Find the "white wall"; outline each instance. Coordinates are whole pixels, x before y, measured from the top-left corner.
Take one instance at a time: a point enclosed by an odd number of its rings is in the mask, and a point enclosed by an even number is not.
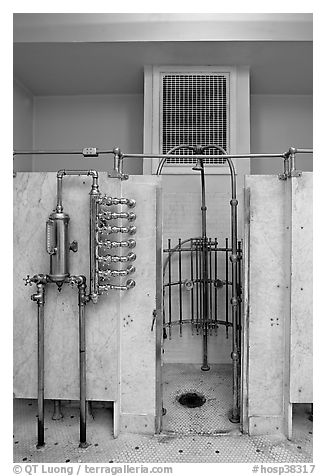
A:
[[[61,149],[80,149],[89,145],[105,148],[120,146],[124,152],[142,152],[143,116],[143,95],[106,95],[34,97],[34,145],[33,141],[33,96],[19,83],[15,82],[13,110],[14,120],[14,149],[28,148]],[[276,153],[284,151],[290,146],[309,148],[313,146],[313,101],[311,95],[251,95],[251,153]],[[63,167],[80,167],[80,158],[59,157],[34,157],[33,171],[55,171]],[[278,174],[282,169],[282,159],[251,159],[251,174]],[[110,170],[112,166],[112,159],[88,159],[88,165],[99,170]],[[32,159],[26,156],[15,158],[15,169],[25,171],[32,170]],[[304,171],[312,171],[312,157],[297,156],[297,168]],[[138,160],[126,166],[126,171],[131,174],[142,174],[141,164]]]
[[[33,149],[33,96],[23,85],[16,81],[14,81],[13,90],[13,146],[14,150]],[[14,160],[14,171],[30,171],[32,164],[32,158],[28,156],[16,156]]]
[[[310,95],[251,95],[251,153],[258,153],[264,152],[269,153],[277,153],[286,151],[290,146],[294,146],[298,148],[313,148],[313,97]],[[251,159],[251,174],[278,174],[283,170],[282,159]],[[312,159],[311,155],[303,156],[298,155],[297,160],[297,170],[312,171]]]
[[[35,97],[35,149],[44,149],[79,150],[88,146],[94,146],[103,150],[109,150],[116,146],[120,147],[123,152],[129,152],[138,153],[142,152],[143,104],[142,95],[84,95],[82,96],[59,96]],[[113,164],[112,154],[95,159],[84,159],[79,156],[35,156],[33,162],[33,171],[56,171],[61,168],[93,168],[104,171],[112,170]],[[132,161],[125,161],[125,172],[131,174],[142,174],[142,165],[139,159]]]

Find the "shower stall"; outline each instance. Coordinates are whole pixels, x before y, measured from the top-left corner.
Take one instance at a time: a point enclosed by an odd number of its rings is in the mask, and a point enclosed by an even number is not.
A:
[[[167,432],[222,433],[236,429],[240,420],[239,408],[241,337],[241,271],[242,245],[237,236],[237,214],[236,177],[232,160],[227,160],[230,169],[231,183],[230,203],[231,207],[231,238],[226,237],[221,244],[216,237],[207,236],[207,207],[205,172],[205,153],[212,151],[223,156],[227,153],[219,146],[210,144],[205,146],[193,146],[181,145],[170,150],[168,154],[176,154],[180,151],[197,155],[196,163],[193,168],[194,173],[199,172],[200,210],[199,236],[178,238],[175,242],[169,237],[163,245],[163,297],[162,304],[163,338],[163,408],[162,429]],[[190,346],[197,340],[201,340],[201,363],[184,363],[175,361],[169,362],[169,347],[173,346],[173,340],[177,338],[180,345],[184,334],[185,345],[190,347],[185,351],[191,353]],[[217,364],[212,354],[216,354],[214,347],[219,345],[221,338],[225,339],[222,352],[225,364]],[[166,159],[162,159],[156,173],[161,174]],[[216,217],[216,229],[218,226],[218,217]]]

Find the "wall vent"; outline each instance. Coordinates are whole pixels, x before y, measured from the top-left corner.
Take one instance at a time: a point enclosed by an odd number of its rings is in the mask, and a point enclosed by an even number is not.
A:
[[[162,74],[161,106],[161,152],[166,153],[172,148],[183,144],[194,145],[203,145],[216,144],[229,152],[229,74]],[[175,154],[189,155],[189,158],[175,158],[167,159],[167,164],[190,165],[195,164],[195,159],[191,158],[192,152],[187,149],[181,149]],[[206,165],[225,165],[225,159],[219,158],[205,160]],[[204,152],[207,154],[218,154],[217,150],[212,148]]]
[[[172,148],[185,144],[195,146],[205,146],[212,144],[220,146],[230,154],[237,154],[250,152],[250,106],[249,66],[232,66],[210,65],[201,66],[185,65],[149,65],[144,67],[144,125],[143,148],[144,153],[160,154],[169,152]],[[173,155],[186,155],[186,158],[177,157],[169,158],[165,163],[162,173],[167,175],[174,174],[188,175],[193,174],[192,167],[196,160],[192,157],[193,152],[185,149],[181,149]],[[230,173],[228,165],[222,154],[215,149],[208,149],[205,154],[218,156],[213,159],[205,159],[207,174],[226,175]],[[143,161],[143,174],[155,174],[159,163],[159,158],[154,158]]]

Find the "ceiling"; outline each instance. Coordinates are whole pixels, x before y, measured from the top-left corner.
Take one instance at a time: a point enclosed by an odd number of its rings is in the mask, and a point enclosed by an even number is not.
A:
[[[15,43],[13,49],[14,76],[36,96],[59,95],[108,94],[139,94],[143,92],[143,65],[153,64],[158,65],[249,65],[251,74],[251,94],[312,94],[313,84],[313,57],[311,41],[197,41],[180,42],[172,41],[150,42],[112,42],[86,43],[82,42],[56,43]]]

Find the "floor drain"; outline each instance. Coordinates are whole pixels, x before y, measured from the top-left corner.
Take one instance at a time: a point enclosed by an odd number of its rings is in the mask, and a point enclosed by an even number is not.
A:
[[[178,400],[180,404],[189,408],[194,408],[202,406],[206,401],[205,397],[202,395],[195,393],[186,393],[181,395],[178,399]]]

